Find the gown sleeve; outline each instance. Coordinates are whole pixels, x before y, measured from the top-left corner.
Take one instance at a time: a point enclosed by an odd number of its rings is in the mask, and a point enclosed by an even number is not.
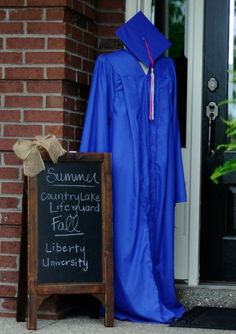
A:
[[[106,55],[100,55],[97,60],[95,65],[90,92],[88,104],[82,136],[80,148],[80,152],[110,152],[109,127],[110,117],[111,111],[110,104],[112,93],[112,73],[110,64],[106,60]]]
[[[176,77],[175,66],[173,61],[171,61],[170,72],[171,72],[172,80],[172,113],[173,111],[172,118],[173,139],[174,147],[174,163],[175,177],[174,175],[175,183],[175,203],[185,202],[187,201],[186,188],[184,174],[182,158],[181,145],[180,138],[179,125],[177,109],[177,94]]]

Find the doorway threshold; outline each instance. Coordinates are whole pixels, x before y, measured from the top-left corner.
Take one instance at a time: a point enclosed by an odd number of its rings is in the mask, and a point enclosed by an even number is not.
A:
[[[208,283],[201,284],[197,286],[190,286],[183,284],[176,284],[177,295],[179,300],[187,309],[191,309],[197,306],[202,306],[221,307],[236,308],[236,284],[223,284],[218,282],[214,282],[214,284],[206,282]]]

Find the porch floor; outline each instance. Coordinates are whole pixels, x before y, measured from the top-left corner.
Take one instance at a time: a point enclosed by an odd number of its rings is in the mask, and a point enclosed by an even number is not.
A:
[[[63,333],[70,334],[136,334],[163,334],[167,333],[172,334],[228,334],[232,331],[198,329],[180,328],[173,328],[166,325],[148,324],[133,323],[124,321],[115,321],[115,327],[111,328],[106,328],[103,324],[103,319],[99,319],[93,320],[88,317],[81,316],[71,317],[61,320],[37,320],[38,330],[36,331],[26,329],[26,323],[18,323],[12,318],[0,318],[0,322],[1,334],[24,334],[28,333],[51,334],[59,334]]]

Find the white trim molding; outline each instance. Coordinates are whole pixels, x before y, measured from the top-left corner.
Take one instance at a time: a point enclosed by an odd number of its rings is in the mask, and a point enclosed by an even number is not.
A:
[[[190,173],[189,178],[190,182],[189,189],[189,266],[188,284],[192,286],[197,286],[199,283],[199,258],[200,236],[200,205],[201,171],[201,147],[202,101],[203,57],[204,23],[204,0],[188,0],[188,28],[187,45],[188,67],[188,80],[187,109],[188,113],[187,128],[187,146],[189,146],[189,167]]]
[[[152,18],[152,0],[126,0],[126,17],[125,15],[126,21],[127,21],[139,11],[141,10],[148,19],[151,20]]]

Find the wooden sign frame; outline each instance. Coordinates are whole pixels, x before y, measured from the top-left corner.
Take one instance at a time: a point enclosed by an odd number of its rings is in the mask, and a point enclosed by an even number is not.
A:
[[[96,282],[88,283],[84,282],[74,283],[38,283],[38,229],[39,221],[38,188],[39,176],[28,177],[27,181],[28,237],[28,296],[27,309],[28,317],[27,328],[30,330],[37,330],[37,312],[40,305],[45,299],[54,294],[90,294],[97,298],[104,306],[105,312],[104,325],[110,327],[114,326],[114,304],[113,281],[113,246],[112,237],[113,233],[112,224],[112,190],[111,167],[111,154],[105,153],[68,153],[67,155],[59,159],[58,164],[65,162],[74,164],[83,162],[92,163],[97,162],[101,163],[101,209],[102,231],[102,282]],[[45,157],[43,160],[46,161]]]

